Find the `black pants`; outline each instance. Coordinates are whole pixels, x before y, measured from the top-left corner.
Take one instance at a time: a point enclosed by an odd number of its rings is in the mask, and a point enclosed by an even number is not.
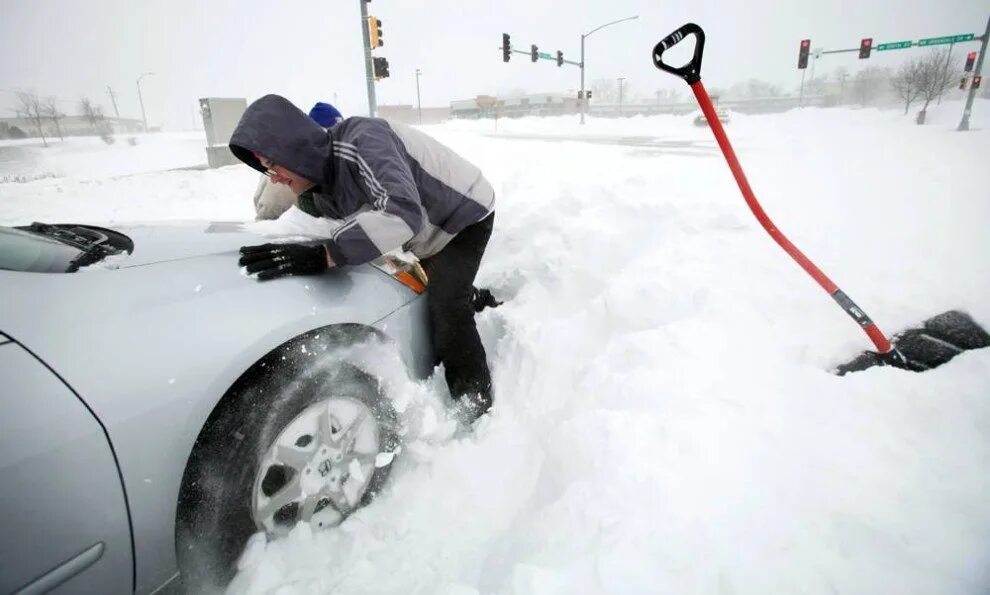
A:
[[[491,377],[487,364],[485,351],[476,328],[471,300],[474,280],[493,229],[494,211],[482,220],[469,226],[456,235],[439,253],[421,262],[429,278],[428,306],[434,349],[438,360],[444,364],[446,379],[451,396],[456,399],[468,394],[477,394],[486,410],[492,404]]]

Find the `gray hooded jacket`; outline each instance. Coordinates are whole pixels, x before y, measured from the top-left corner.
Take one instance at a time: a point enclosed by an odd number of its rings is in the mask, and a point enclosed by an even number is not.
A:
[[[411,127],[375,118],[351,117],[326,131],[286,99],[276,95],[267,95],[254,102],[247,108],[231,138],[230,148],[239,159],[263,173],[264,168],[251,152],[255,152],[318,184],[312,191],[315,205],[324,216],[341,220],[343,224],[324,243],[336,264],[362,264],[399,247],[412,252],[422,259],[436,254],[460,231],[487,216],[494,209],[494,190],[479,169],[431,137]]]

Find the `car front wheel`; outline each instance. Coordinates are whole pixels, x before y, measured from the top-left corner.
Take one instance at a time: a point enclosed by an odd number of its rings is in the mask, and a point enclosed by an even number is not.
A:
[[[235,573],[236,561],[249,537],[260,530],[270,537],[284,536],[299,522],[309,523],[314,529],[332,528],[373,498],[387,479],[398,443],[396,412],[374,378],[345,361],[296,370],[290,361],[273,374],[259,373],[256,379],[223,400],[198,439],[183,481],[177,526],[177,553],[184,586],[191,592],[222,590]],[[292,380],[278,382],[288,373]]]

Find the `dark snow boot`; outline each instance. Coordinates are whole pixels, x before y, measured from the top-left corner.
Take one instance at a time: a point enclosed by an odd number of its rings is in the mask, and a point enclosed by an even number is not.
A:
[[[499,306],[503,303],[496,300],[488,288],[481,289],[474,287],[471,298],[471,306],[476,313],[479,313],[488,307],[495,308]]]
[[[464,426],[469,427],[482,416],[491,410],[493,402],[490,390],[485,390],[480,393],[472,393],[466,394],[454,399],[454,402],[450,410],[450,415]]]

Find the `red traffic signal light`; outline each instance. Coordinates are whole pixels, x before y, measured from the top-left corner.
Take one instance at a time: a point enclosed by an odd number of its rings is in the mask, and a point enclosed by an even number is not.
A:
[[[974,64],[977,56],[977,52],[973,51],[973,52],[968,52],[964,70],[966,72],[972,72]]]
[[[799,56],[798,65],[798,69],[805,69],[807,66],[810,49],[810,39],[805,39],[800,42]]]
[[[872,47],[872,38],[865,38],[861,40],[861,44],[859,52],[859,59],[865,59],[869,58],[871,53]]]

